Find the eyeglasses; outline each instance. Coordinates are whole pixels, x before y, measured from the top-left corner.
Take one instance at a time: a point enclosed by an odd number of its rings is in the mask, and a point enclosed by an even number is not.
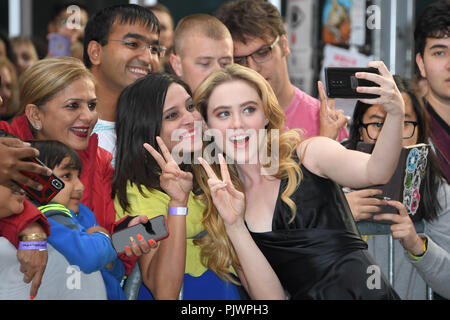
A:
[[[368,136],[371,140],[377,140],[383,126],[384,122],[372,122],[374,123],[361,124],[361,127],[365,128]],[[413,137],[418,123],[414,121],[404,121],[403,135],[403,139],[409,139]]]
[[[245,56],[235,56],[234,58],[234,62],[243,66],[249,67],[248,66],[248,58],[251,57],[255,63],[256,63],[260,64],[268,61],[272,59],[272,50],[279,41],[280,39],[280,38],[279,34],[271,45],[264,46],[249,55]]]
[[[112,41],[119,42],[123,43],[126,47],[132,50],[137,50],[144,51],[149,48],[151,55],[156,55],[160,58],[164,57],[164,56],[166,52],[167,48],[164,47],[159,45],[154,45],[143,42],[145,41],[135,40],[132,41],[128,40],[109,40]]]

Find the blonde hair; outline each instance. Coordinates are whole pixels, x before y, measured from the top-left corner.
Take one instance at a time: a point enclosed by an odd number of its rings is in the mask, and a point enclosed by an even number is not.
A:
[[[216,17],[206,14],[192,14],[181,19],[177,25],[174,32],[174,52],[178,55],[182,55],[183,41],[190,36],[203,36],[215,40],[223,40],[228,38],[231,40],[232,38],[230,33],[226,26],[218,19]]]
[[[81,78],[90,78],[95,85],[95,78],[79,59],[68,57],[59,57],[57,58],[49,58],[41,60],[35,63],[22,74],[20,81],[20,114],[24,114],[25,108],[28,104],[33,104],[39,107],[52,99],[55,95],[75,81]]]
[[[268,132],[268,152],[271,153],[271,138],[272,130],[279,130],[279,159],[278,172],[272,176],[279,179],[287,179],[288,183],[280,198],[290,207],[292,214],[291,222],[295,217],[297,210],[295,203],[289,198],[297,188],[302,178],[299,163],[294,159],[297,147],[300,142],[300,135],[296,130],[285,130],[285,115],[269,83],[258,73],[248,68],[235,64],[213,73],[203,82],[194,95],[194,104],[198,107],[206,122],[208,102],[213,91],[221,84],[233,81],[245,81],[254,87],[261,98],[265,115],[269,122],[266,128]],[[207,182],[208,177],[202,166],[194,166],[195,178],[205,194],[201,196],[206,203],[206,207],[202,221],[208,234],[194,242],[202,247],[201,252],[202,261],[210,269],[214,271],[221,277],[234,282],[229,275],[229,269],[230,265],[240,268],[239,261],[231,242],[226,233],[224,224],[218,212],[213,203]],[[243,188],[235,166],[229,165],[230,176],[235,188],[242,192]],[[216,164],[210,165],[220,178],[220,167]]]

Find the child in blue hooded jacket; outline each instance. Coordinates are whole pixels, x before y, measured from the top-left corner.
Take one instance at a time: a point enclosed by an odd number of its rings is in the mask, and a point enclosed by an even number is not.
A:
[[[79,178],[82,167],[80,158],[76,152],[61,142],[44,140],[31,141],[32,146],[40,151],[39,159],[48,167],[53,170],[54,174],[64,182],[65,186],[52,200],[49,204],[37,207],[46,216],[50,224],[50,235],[46,241],[50,244],[66,258],[71,265],[78,266],[81,271],[87,274],[97,271],[101,271],[109,300],[122,300],[126,298],[120,284],[125,274],[125,269],[122,262],[118,259],[117,254],[112,245],[108,231],[98,225],[94,213],[87,207],[80,203],[83,195],[84,187]]]

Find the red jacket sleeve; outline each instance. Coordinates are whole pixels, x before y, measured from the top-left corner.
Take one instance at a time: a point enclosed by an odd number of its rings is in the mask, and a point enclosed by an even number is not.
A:
[[[24,206],[24,210],[21,214],[12,216],[5,218],[0,219],[0,235],[6,238],[17,248],[19,243],[19,235],[26,227],[35,222],[39,222],[42,226],[49,237],[50,233],[50,226],[47,219],[32,203],[25,199]]]

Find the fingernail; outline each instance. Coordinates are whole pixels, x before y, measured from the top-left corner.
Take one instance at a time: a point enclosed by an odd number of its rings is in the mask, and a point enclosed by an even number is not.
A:
[[[155,240],[151,239],[147,242],[151,245],[154,245],[155,244]]]
[[[35,297],[34,296],[30,296],[30,300],[34,300]]]
[[[141,234],[138,234],[137,237],[137,238],[140,242],[143,238]]]
[[[129,240],[131,241],[129,242],[134,242],[135,241],[133,237],[130,236]]]
[[[127,251],[131,251],[130,247],[128,246],[126,246],[125,249]]]

